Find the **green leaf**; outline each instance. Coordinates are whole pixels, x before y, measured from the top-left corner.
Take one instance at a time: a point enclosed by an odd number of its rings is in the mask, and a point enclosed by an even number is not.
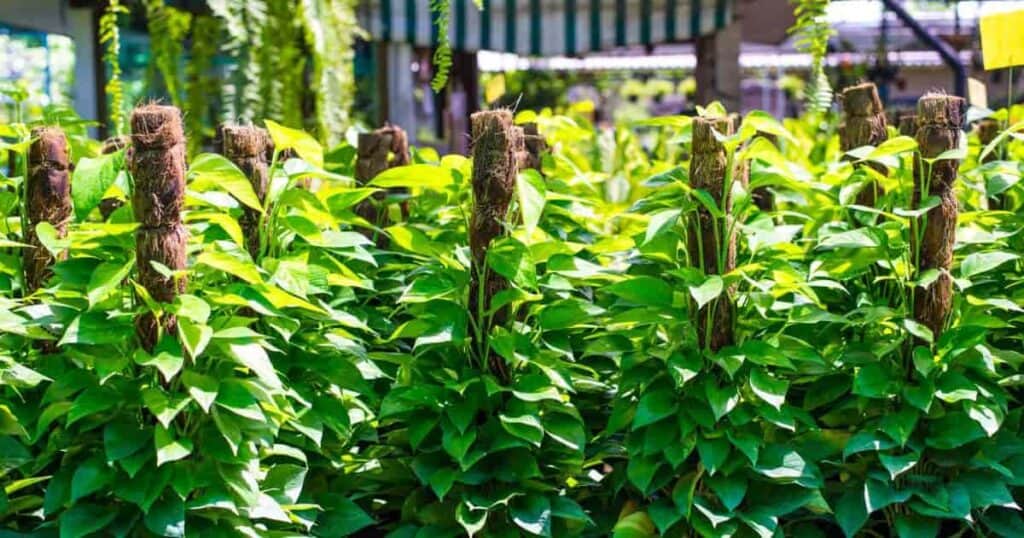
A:
[[[457,472],[436,455],[424,454],[415,458],[412,463],[412,468],[418,479],[423,483],[429,485],[432,490],[439,499],[443,499],[450,490],[457,476]]]
[[[985,430],[965,413],[959,411],[947,412],[944,416],[930,421],[926,442],[928,446],[944,450],[954,449],[981,438],[985,437]]]
[[[136,363],[143,366],[151,366],[156,367],[163,377],[165,381],[169,383],[180,371],[184,364],[184,356],[180,344],[172,336],[164,335],[159,341],[154,349],[154,355],[150,355],[141,349],[137,349],[134,358]]]
[[[163,495],[151,508],[145,515],[144,522],[147,529],[159,536],[178,538],[185,536],[185,506],[181,498],[169,491]]]
[[[1014,260],[1019,259],[1019,255],[1013,253],[995,251],[997,252],[986,252],[970,254],[964,258],[960,266],[962,278],[969,278],[992,270],[1004,263]]]
[[[241,203],[263,214],[262,204],[255,192],[250,181],[236,165],[226,158],[220,155],[211,153],[203,153],[193,159],[189,168],[190,181],[189,188],[199,192],[205,192],[211,190],[220,190],[231,195]]]
[[[864,494],[861,488],[850,487],[854,484],[851,484],[846,487],[846,491],[835,505],[834,511],[837,522],[847,537],[852,538],[861,529],[868,519],[868,513],[865,504]]]
[[[224,252],[208,250],[201,253],[196,260],[196,265],[205,265],[229,275],[235,276],[250,284],[258,284],[262,283],[262,279],[256,266],[249,260],[240,258]]]
[[[72,478],[70,500],[72,503],[105,487],[114,480],[116,472],[111,468],[100,458],[92,458],[87,460],[76,469]]]
[[[368,185],[384,188],[421,188],[429,190],[440,191],[455,184],[455,178],[452,170],[446,167],[428,164],[413,164],[402,166],[392,167],[378,174]]]
[[[35,231],[37,238],[44,248],[54,257],[58,256],[70,247],[72,241],[68,238],[60,238],[55,227],[47,221],[43,221],[35,224]]]
[[[646,393],[640,398],[634,418],[632,428],[637,429],[652,424],[662,419],[675,414],[678,398],[671,390],[665,389],[661,389]]]
[[[324,168],[324,156],[322,147],[318,141],[310,135],[300,130],[287,127],[268,119],[263,121],[274,143],[275,153],[290,149],[294,151],[299,157],[318,168]]]
[[[325,493],[316,498],[317,502],[324,511],[317,519],[314,534],[318,536],[349,536],[375,523],[373,519],[358,505],[347,497],[334,493]]]
[[[680,209],[668,209],[652,214],[648,223],[645,234],[644,243],[646,244],[659,235],[673,228],[678,221],[681,211]]]
[[[514,436],[527,441],[536,446],[540,446],[542,440],[544,435],[544,429],[541,423],[536,416],[531,415],[511,416],[501,414],[499,417],[502,427],[510,434]]]
[[[187,388],[190,396],[196,401],[205,412],[209,413],[210,409],[218,395],[219,383],[215,378],[195,372],[187,369],[182,375],[181,380]]]
[[[724,476],[720,474],[714,476],[708,477],[707,483],[728,511],[734,511],[743,500],[747,490],[747,482],[746,478],[736,475]]]
[[[116,180],[119,172],[124,166],[124,150],[109,154],[101,155],[97,157],[82,157],[76,162],[72,176],[71,194],[77,221],[84,221],[93,210],[99,205],[107,191]]]
[[[720,296],[724,289],[724,284],[722,278],[717,275],[708,275],[705,281],[698,286],[689,286],[690,292],[697,304],[698,308],[701,308],[713,300]]]
[[[715,419],[719,420],[733,410],[739,402],[739,395],[735,386],[727,384],[719,388],[714,382],[708,382],[705,386],[705,393],[709,404],[713,412]]]
[[[87,536],[102,530],[114,520],[118,513],[116,510],[112,510],[108,507],[90,503],[77,503],[68,510],[61,514],[59,522],[60,538],[79,538]]]
[[[670,307],[673,301],[673,291],[670,285],[661,279],[649,276],[633,276],[605,287],[604,290],[628,301],[640,305]]]
[[[157,467],[166,463],[183,459],[191,454],[193,446],[192,442],[186,438],[176,439],[167,429],[158,426],[155,430],[154,435],[154,442],[157,458]]]
[[[551,536],[551,504],[546,496],[538,494],[529,494],[512,499],[510,505],[510,515],[517,526],[530,534],[538,536]]]
[[[534,289],[537,285],[536,267],[528,248],[520,242],[511,237],[505,237],[491,243],[486,255],[487,265],[498,274],[506,278],[518,286],[527,289]]]
[[[915,515],[897,514],[895,523],[897,534],[899,538],[933,538],[939,534],[940,521],[933,518]]]
[[[532,234],[540,219],[544,207],[547,190],[544,178],[536,170],[529,169],[518,172],[516,179],[516,192],[522,215],[524,227],[528,236]]]
[[[752,369],[749,381],[751,389],[757,396],[770,405],[779,410],[785,402],[785,398],[789,383],[783,380],[777,379],[769,375],[760,369]]]
[[[112,462],[119,461],[135,453],[146,445],[152,434],[133,420],[125,419],[109,422],[104,428],[103,438],[107,461]]]
[[[119,287],[124,279],[131,271],[135,264],[134,257],[123,264],[104,262],[97,266],[90,277],[87,287],[87,294],[90,306],[94,306],[105,298],[114,290]]]
[[[619,520],[614,526],[612,534],[612,538],[653,538],[657,536],[657,530],[654,524],[646,512],[634,512]]]
[[[458,505],[456,513],[456,520],[463,528],[469,537],[471,538],[484,529],[487,521],[488,511],[484,509],[477,509],[471,508],[468,502],[463,502]]]
[[[859,368],[854,380],[853,393],[870,398],[882,398],[890,394],[893,380],[888,371],[880,363],[869,363]]]

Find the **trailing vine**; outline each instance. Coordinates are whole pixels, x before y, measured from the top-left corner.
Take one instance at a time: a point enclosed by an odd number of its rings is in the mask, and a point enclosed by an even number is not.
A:
[[[261,103],[261,82],[263,78],[262,64],[256,60],[265,44],[263,42],[263,28],[267,18],[267,5],[265,0],[208,0],[208,5],[216,16],[223,20],[228,37],[222,48],[234,62],[229,69],[228,80],[222,87],[222,97],[224,105],[222,119],[226,121],[253,121],[259,118]]]
[[[185,116],[189,154],[194,155],[199,152],[206,137],[204,132],[210,123],[210,96],[215,94],[218,88],[218,82],[212,75],[213,61],[218,49],[218,39],[221,29],[220,21],[216,17],[206,16],[199,16],[194,19],[190,59],[186,68],[186,109],[188,113]]]
[[[308,48],[313,62],[313,87],[315,94],[316,114],[316,127],[320,140],[332,146],[341,140],[344,129],[350,125],[350,105],[354,101],[355,87],[353,64],[354,54],[353,43],[356,36],[362,35],[356,16],[357,0],[301,0],[302,19]]]
[[[435,16],[435,23],[437,28],[438,42],[433,57],[435,72],[431,85],[435,92],[444,88],[447,83],[449,73],[452,63],[452,51],[449,37],[450,17],[450,0],[431,0],[430,7]]]
[[[828,49],[828,42],[834,32],[827,22],[826,11],[831,0],[790,0],[794,5],[795,22],[788,32],[796,37],[795,45],[797,50],[810,54],[812,59],[810,78],[804,92],[806,105],[809,112],[817,112],[828,108],[832,102],[833,92],[824,68],[824,62]]]
[[[302,46],[304,37],[301,21],[295,16],[295,0],[267,0],[267,14],[264,25],[261,29],[260,48],[256,51],[257,59],[261,66],[259,71],[272,75],[261,77],[260,91],[263,96],[260,116],[274,118],[288,125],[299,126],[303,125],[302,105],[304,84],[305,56]]]
[[[162,80],[173,105],[183,107],[185,83],[182,70],[178,68],[184,53],[184,43],[192,23],[192,14],[166,5],[164,0],[143,0],[147,21],[147,29],[150,37],[153,58],[152,67]]]
[[[108,75],[104,93],[109,97],[110,110],[109,115],[110,123],[109,127],[114,135],[120,135],[123,131],[125,118],[123,85],[121,79],[122,72],[119,61],[120,49],[120,34],[117,19],[119,14],[129,12],[128,8],[121,5],[120,0],[110,0],[99,20],[99,42],[106,47],[103,54],[103,62],[108,66]]]

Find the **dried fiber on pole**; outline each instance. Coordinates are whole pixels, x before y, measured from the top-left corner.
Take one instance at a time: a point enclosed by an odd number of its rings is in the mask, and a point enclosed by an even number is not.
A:
[[[357,159],[355,169],[355,178],[360,185],[366,185],[382,172],[393,167],[408,165],[411,161],[408,138],[404,130],[396,126],[387,125],[371,132],[359,134],[357,145]],[[356,213],[366,221],[379,226],[387,226],[387,208],[382,206],[387,196],[387,192],[378,192],[370,199],[363,200],[356,206]],[[404,201],[401,206],[404,217],[408,215],[408,205]],[[363,230],[368,237],[373,235],[373,230]],[[380,241],[385,240],[381,236]]]
[[[976,131],[982,150],[998,136],[1000,129],[999,122],[991,118],[985,118],[976,123]],[[1005,202],[1003,194],[989,199],[988,204],[989,209],[998,210],[1005,209]],[[992,151],[981,162],[982,164],[999,160],[998,152]]]
[[[133,210],[139,227],[136,231],[137,267],[139,282],[154,300],[161,303],[169,303],[185,291],[186,283],[183,277],[166,277],[156,270],[150,262],[156,262],[174,271],[185,269],[187,233],[181,221],[186,172],[185,141],[180,110],[172,106],[147,105],[135,109],[131,115],[132,144],[129,150],[127,162],[134,179]],[[158,321],[152,313],[147,312],[136,317],[136,331],[144,348],[151,351],[162,334],[173,334],[177,326],[177,318],[167,313]]]
[[[844,114],[844,123],[840,130],[841,150],[845,152],[866,145],[877,146],[888,139],[886,115],[874,83],[868,82],[845,88],[842,93],[842,106]],[[856,203],[863,206],[874,207],[876,202],[879,188],[876,181],[869,179],[857,197]],[[886,171],[885,167],[874,163],[867,163],[867,165],[884,175]]]
[[[513,125],[512,114],[507,110],[475,112],[471,117],[473,206],[470,220],[469,241],[472,258],[469,309],[473,325],[481,335],[487,334],[492,324],[501,325],[507,320],[507,309],[502,308],[489,319],[487,314],[494,296],[509,285],[506,279],[487,267],[487,252],[492,241],[502,235],[514,192],[517,170],[516,149],[522,145],[522,137]],[[507,367],[501,357],[488,350],[488,364],[491,371],[498,379],[506,381],[510,378]]]
[[[898,124],[898,131],[900,135],[914,137],[916,136],[917,128],[917,118],[916,114],[904,114],[900,116]]]
[[[725,148],[714,136],[714,130],[724,135],[732,135],[732,123],[723,117],[718,119],[697,117],[693,119],[692,152],[690,167],[690,181],[692,189],[708,191],[717,206],[725,208],[726,218],[716,217],[703,206],[698,206],[696,217],[688,226],[688,253],[692,264],[700,267],[706,275],[722,275],[734,269],[736,264],[736,233],[727,233],[731,220],[732,201],[727,182],[728,160]],[[700,347],[715,351],[733,343],[733,307],[726,293],[697,310],[696,325]]]
[[[268,151],[272,144],[268,131],[255,126],[231,125],[224,125],[219,128],[223,155],[238,167],[248,179],[257,197],[261,203],[265,200],[269,184],[268,152],[272,155],[272,150]],[[239,221],[246,243],[246,247],[254,259],[258,256],[260,249],[260,214],[257,210],[246,206]]]
[[[913,196],[913,207],[919,207],[923,199],[932,196],[939,197],[939,205],[929,210],[924,217],[922,238],[918,246],[916,239],[919,224],[912,227],[913,247],[919,252],[918,275],[934,268],[939,274],[935,281],[926,287],[915,287],[914,314],[916,320],[930,329],[937,340],[951,311],[953,284],[949,271],[952,263],[958,207],[954,188],[959,166],[958,160],[946,159],[929,163],[919,160],[915,167],[915,186]],[[931,159],[958,146],[966,105],[962,98],[940,94],[927,94],[918,101],[918,125],[916,138],[923,159]]]
[[[129,136],[115,136],[104,141],[100,152],[105,155],[117,152],[128,147],[131,141]],[[99,209],[103,220],[107,220],[112,213],[124,205],[124,201],[115,197],[102,199],[99,205]]]
[[[529,122],[521,125],[523,138],[524,152],[525,152],[519,160],[519,170],[534,169],[539,173],[541,172],[543,155],[548,149],[547,143],[543,136],[539,134],[537,123]]]
[[[55,259],[39,240],[36,229],[38,224],[45,222],[53,226],[58,238],[65,238],[72,213],[69,149],[66,137],[60,129],[52,127],[41,127],[32,130],[33,141],[28,151],[28,173],[26,178],[25,193],[26,222],[25,241],[29,246],[23,250],[24,278],[24,294],[28,295],[39,289],[49,276]],[[60,254],[60,258],[66,257],[66,252]]]

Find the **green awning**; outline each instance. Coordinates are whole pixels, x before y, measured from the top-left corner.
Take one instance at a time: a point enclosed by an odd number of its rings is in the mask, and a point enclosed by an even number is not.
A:
[[[733,0],[483,0],[483,9],[478,9],[474,0],[450,0],[450,37],[453,48],[465,51],[489,50],[529,56],[569,56],[633,46],[685,42],[695,37],[711,34],[727,25],[733,17]],[[429,47],[436,44],[437,36],[429,0],[375,0],[361,3],[360,15],[362,25],[376,41],[411,43],[417,46]]]

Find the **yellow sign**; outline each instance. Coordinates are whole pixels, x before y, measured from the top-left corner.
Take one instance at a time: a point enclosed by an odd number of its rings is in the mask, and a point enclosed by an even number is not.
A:
[[[980,20],[980,29],[984,64],[985,70],[990,70],[1024,64],[1024,33],[1020,30],[1024,29],[1024,10],[996,13],[984,16]]]

